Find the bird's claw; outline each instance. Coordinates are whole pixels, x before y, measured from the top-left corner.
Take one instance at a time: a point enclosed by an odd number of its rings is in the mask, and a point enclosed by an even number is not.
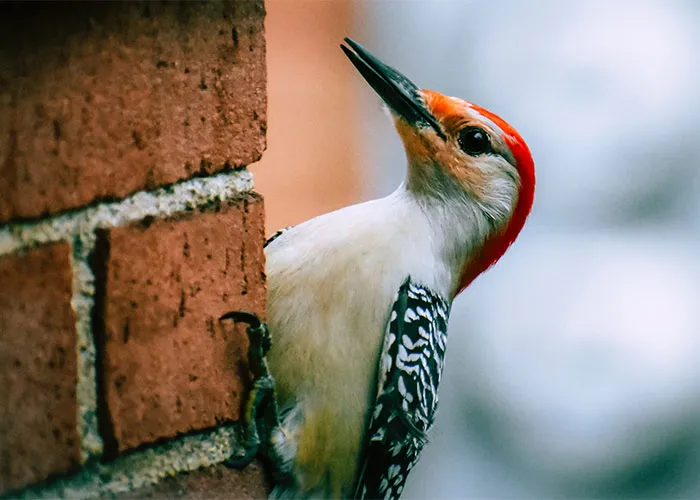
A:
[[[259,452],[266,455],[272,430],[279,425],[278,407],[274,390],[274,380],[269,372],[265,357],[271,346],[271,340],[267,325],[258,318],[255,314],[242,311],[232,311],[220,317],[220,321],[227,319],[248,324],[247,332],[249,340],[248,361],[249,367],[253,377],[253,384],[249,393],[243,418],[244,422],[243,455],[231,457],[223,463],[230,467],[238,469],[244,468],[257,456]]]
[[[219,320],[231,319],[236,322],[242,322],[248,324],[247,332],[250,343],[249,356],[254,353],[256,358],[262,358],[268,353],[271,346],[271,339],[267,325],[263,322],[253,313],[242,311],[232,311],[221,316]],[[257,365],[260,363],[254,363]]]
[[[239,455],[232,456],[222,462],[227,467],[239,470],[243,469],[249,465],[253,461],[257,455],[260,448],[259,442],[252,445],[252,446],[247,444],[243,454]]]

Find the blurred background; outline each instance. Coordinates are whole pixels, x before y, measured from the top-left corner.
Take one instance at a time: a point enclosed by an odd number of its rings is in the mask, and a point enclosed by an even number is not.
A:
[[[446,369],[441,389],[441,406],[433,436],[409,482],[404,498],[700,498],[700,151],[700,3],[690,0],[553,0],[357,1],[267,0],[267,31],[269,75],[268,151],[253,169],[258,190],[265,196],[269,232],[325,212],[392,192],[404,176],[403,149],[377,98],[337,47],[345,35],[356,39],[421,86],[464,98],[498,113],[516,127],[529,144],[536,162],[538,185],[533,213],[521,237],[497,266],[479,279],[453,303]]]

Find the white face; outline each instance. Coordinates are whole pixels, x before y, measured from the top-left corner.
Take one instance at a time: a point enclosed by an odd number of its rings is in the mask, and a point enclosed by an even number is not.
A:
[[[441,138],[429,127],[418,129],[409,125],[399,117],[395,117],[396,128],[404,144],[409,165],[408,186],[411,191],[429,193],[436,198],[457,200],[463,197],[481,209],[491,226],[500,227],[509,220],[516,205],[521,184],[521,177],[516,166],[517,161],[505,139],[505,134],[511,134],[509,141],[522,141],[512,129],[503,130],[502,126],[508,127],[505,122],[497,123],[500,119],[461,99],[447,96],[431,91],[423,90],[425,107],[439,123],[445,136]]]

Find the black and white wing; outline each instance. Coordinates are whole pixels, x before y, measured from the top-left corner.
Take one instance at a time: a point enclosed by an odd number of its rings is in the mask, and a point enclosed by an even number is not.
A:
[[[408,473],[416,463],[427,439],[426,434],[433,424],[438,402],[438,387],[443,369],[449,308],[447,301],[427,288],[412,281],[410,276],[400,288],[391,312],[378,369],[378,390],[376,399],[369,418],[366,449],[356,489],[356,498],[372,498],[393,499],[401,496]]]
[[[264,249],[266,247],[275,240],[281,236],[290,229],[294,227],[295,226],[288,226],[286,227],[281,229],[277,231],[265,241],[264,245]]]

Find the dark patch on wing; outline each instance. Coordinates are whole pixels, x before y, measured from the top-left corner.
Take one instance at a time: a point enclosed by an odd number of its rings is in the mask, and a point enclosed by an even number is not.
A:
[[[267,239],[264,245],[264,249],[266,247],[275,240],[281,236],[287,231],[293,227],[295,226],[288,226],[275,232],[272,236]]]
[[[438,403],[437,393],[444,362],[449,305],[443,298],[422,285],[412,282],[410,276],[399,289],[391,314],[379,363],[377,396],[370,415],[365,453],[355,493],[355,498],[397,498],[401,495],[408,474],[416,463],[427,439],[426,434],[432,426]]]

